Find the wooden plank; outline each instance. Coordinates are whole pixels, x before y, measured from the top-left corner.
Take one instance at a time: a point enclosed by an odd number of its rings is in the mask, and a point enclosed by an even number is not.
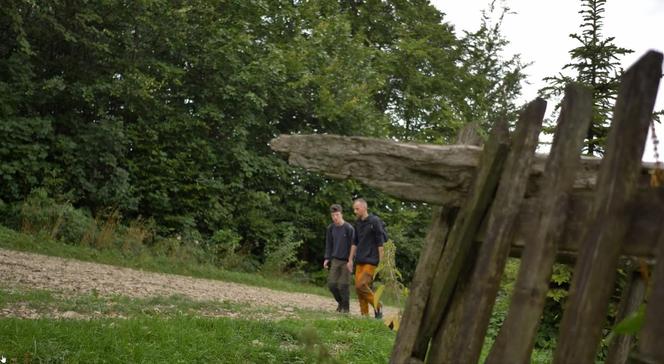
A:
[[[478,361],[501,278],[514,234],[514,223],[526,191],[531,163],[536,149],[547,102],[539,98],[527,105],[519,119],[508,158],[501,176],[497,192],[486,221],[487,227],[486,237],[480,246],[475,264],[465,289],[455,292],[455,298],[450,308],[451,317],[458,317],[458,325],[445,327],[438,341],[433,340],[427,361],[431,363],[474,363]]]
[[[466,145],[439,145],[398,143],[394,141],[363,137],[330,135],[281,135],[270,142],[271,149],[288,156],[289,163],[313,171],[322,173],[332,178],[341,179],[353,178],[402,200],[427,203],[435,205],[458,206],[464,201],[475,176],[482,151],[481,147]],[[596,176],[601,160],[593,157],[582,157],[581,166],[575,181],[575,189],[582,191],[594,188]],[[537,195],[541,188],[547,155],[537,154],[533,165],[527,196]],[[643,163],[645,185],[647,185],[647,170],[653,167],[653,163]]]
[[[567,204],[579,162],[584,139],[592,118],[592,92],[587,88],[577,85],[571,85],[567,87],[550,156],[546,166],[543,190],[548,192],[538,199],[539,210],[534,217],[534,228],[530,231],[532,235],[522,237],[528,242],[524,250],[508,313],[486,361],[491,364],[508,363],[528,363],[545,301],[556,256],[557,246],[561,238],[566,218]]]
[[[410,286],[408,297],[389,363],[409,363],[422,322],[422,320],[436,270],[441,257],[450,228],[457,213],[458,208],[437,208],[434,212],[433,221],[425,240],[425,245],[420,255],[413,279]]]
[[[409,288],[409,294],[390,359],[390,363],[410,363],[422,360],[411,357],[421,325],[426,304],[429,296],[435,273],[443,251],[448,234],[458,212],[458,208],[451,207],[443,208],[434,209],[432,223],[425,239],[425,243],[420,255],[413,279]],[[457,144],[464,144],[481,145],[483,141],[477,131],[477,123],[468,123],[458,132]]]
[[[641,273],[638,269],[636,261],[630,261],[631,266],[628,272],[628,281],[622,295],[617,316],[616,317],[616,323],[621,321],[631,314],[637,311],[640,306],[644,301],[646,288],[645,282]],[[633,345],[633,335],[616,335],[610,344],[605,364],[627,364],[629,355]]]
[[[628,209],[630,200],[634,197],[641,166],[641,160],[662,71],[662,54],[651,50],[623,75],[614,112],[614,121],[608,136],[606,154],[598,175],[593,210],[589,220],[590,224],[583,237],[583,243],[575,268],[566,309],[563,316],[558,344],[554,356],[554,363],[590,363],[594,361],[601,334],[614,281],[622,242],[628,229]]]
[[[646,308],[644,325],[639,335],[639,356],[642,358],[644,363],[664,363],[664,303],[664,263],[664,230],[657,240],[658,250],[657,254],[658,262],[655,268],[651,279],[653,283]],[[658,192],[664,196],[664,189],[660,188]],[[664,215],[663,207],[660,204],[660,213]]]
[[[629,243],[621,245],[621,255],[644,258],[648,260],[653,260],[655,255],[656,247],[655,243],[660,231],[664,226],[661,222],[662,218],[657,207],[664,204],[664,200],[651,188],[647,187],[638,189],[635,197],[630,200],[629,226],[624,240]],[[568,218],[565,225],[558,251],[560,257],[565,257],[571,264],[581,242],[579,238],[583,233],[585,226],[583,217],[589,215],[592,209],[592,196],[590,191],[586,192],[574,191],[570,199],[566,214]],[[523,249],[528,242],[525,237],[532,236],[537,228],[535,218],[540,210],[538,196],[524,200],[517,223],[517,230],[516,237],[512,244],[511,256],[520,257]],[[485,232],[481,232],[476,239],[484,240]]]
[[[436,270],[420,328],[413,350],[412,356],[417,359],[424,360],[427,352],[429,342],[438,324],[442,320],[442,316],[457,278],[473,246],[474,238],[484,216],[492,201],[509,148],[509,138],[507,122],[495,124],[486,146],[474,184],[466,202],[460,210],[448,238],[443,253]]]

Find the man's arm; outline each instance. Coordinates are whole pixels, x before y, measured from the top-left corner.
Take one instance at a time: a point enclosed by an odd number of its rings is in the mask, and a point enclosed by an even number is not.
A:
[[[383,246],[379,246],[378,248],[379,256],[379,262],[382,262],[383,260],[384,252],[384,248]]]
[[[353,264],[357,248],[358,247],[354,244],[352,244],[350,250],[349,259],[347,265],[349,272],[352,272],[353,270]]]
[[[325,252],[323,265],[324,269],[328,268],[329,261],[331,258],[333,241],[331,232],[331,228],[330,230],[329,226],[326,232],[326,237]]]

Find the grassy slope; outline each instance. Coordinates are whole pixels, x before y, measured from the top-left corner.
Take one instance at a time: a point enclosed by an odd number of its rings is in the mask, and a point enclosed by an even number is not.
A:
[[[22,363],[27,356],[32,362],[79,363],[110,362],[125,363],[129,362],[282,363],[309,363],[318,361],[321,347],[340,363],[378,363],[387,361],[395,334],[378,321],[323,312],[299,311],[287,317],[274,319],[281,314],[266,309],[228,303],[193,301],[180,296],[137,299],[122,296],[100,297],[92,293],[74,296],[40,290],[20,290],[3,288],[0,281],[0,309],[28,310],[43,317],[39,319],[0,318],[0,354]],[[216,279],[293,292],[311,293],[329,296],[329,292],[324,288],[259,275],[224,271],[211,265],[185,264],[175,258],[147,255],[125,256],[121,252],[69,245],[42,237],[35,237],[0,226],[0,247],[10,249],[160,272]],[[54,313],[76,312],[78,319],[55,318]],[[229,313],[237,317],[222,317]]]
[[[386,362],[395,335],[378,322],[343,317],[330,320],[330,313],[300,312],[297,317],[276,321],[264,322],[254,318],[267,316],[258,309],[226,303],[195,302],[181,297],[157,298],[149,300],[140,300],[123,297],[101,298],[91,295],[84,295],[63,300],[46,291],[14,292],[0,290],[0,308],[23,302],[36,311],[46,313],[50,309],[88,314],[95,313],[118,315],[129,319],[61,320],[46,319],[36,320],[0,319],[0,355],[21,358],[26,353],[47,362],[89,362],[94,358],[116,362],[158,362],[167,359],[172,362],[187,361],[236,362],[239,357],[244,362],[311,362],[316,356],[304,350],[300,340],[305,327],[314,327],[324,346],[329,348],[340,361],[365,363]],[[31,236],[0,226],[0,247],[10,249],[160,272],[215,279],[292,292],[310,293],[329,296],[329,292],[324,288],[260,275],[225,271],[211,265],[187,264],[175,258],[149,255],[127,256],[118,251],[97,249],[70,245],[48,239]],[[206,313],[217,310],[239,312],[244,319],[200,317],[202,312]],[[550,362],[550,352],[535,350],[533,357],[534,364]],[[498,327],[506,308],[499,304],[508,297],[501,297],[494,313]],[[178,335],[178,330],[191,331],[191,336],[199,338],[192,343]],[[488,337],[484,350],[485,356],[492,340]],[[225,345],[213,345],[209,340],[220,340]],[[264,331],[282,338],[264,337]],[[155,345],[161,349],[151,350]],[[139,327],[150,332],[142,332]]]

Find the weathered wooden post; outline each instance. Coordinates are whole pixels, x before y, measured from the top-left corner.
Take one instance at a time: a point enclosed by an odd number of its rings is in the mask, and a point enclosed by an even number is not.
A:
[[[537,99],[526,106],[519,119],[505,167],[500,176],[500,181],[492,206],[484,220],[486,226],[486,235],[478,250],[473,254],[475,262],[465,261],[470,268],[468,279],[455,292],[444,323],[440,326],[437,334],[432,341],[428,362],[433,363],[474,363],[478,360],[505,263],[508,256],[514,231],[515,221],[526,190],[529,175],[547,103],[541,99]]]
[[[623,75],[614,112],[614,121],[609,133],[605,155],[598,176],[593,208],[575,268],[566,309],[563,316],[558,344],[554,357],[554,363],[590,363],[594,361],[598,347],[612,289],[621,248],[628,228],[630,203],[636,194],[641,162],[648,130],[651,120],[659,83],[662,73],[662,53],[649,52]]]
[[[458,212],[458,207],[436,207],[433,213],[432,223],[429,229],[415,272],[413,280],[410,285],[410,293],[407,299],[401,323],[391,358],[391,363],[414,363],[422,361],[411,357],[422,325],[422,320],[431,289],[435,273],[442,255],[449,232]],[[477,126],[474,122],[465,125],[459,133],[457,145],[479,145],[484,143],[478,133],[474,130]]]
[[[428,296],[427,305],[424,311],[419,332],[415,339],[413,350],[409,355],[420,360],[424,360],[431,339],[442,320],[458,278],[473,249],[475,237],[485,214],[493,199],[509,148],[509,140],[506,121],[494,126],[479,165],[479,169],[467,200],[462,206],[449,235],[433,278],[433,283]],[[406,355],[399,352],[394,351],[392,355]]]
[[[537,329],[544,306],[558,246],[567,217],[568,202],[577,168],[580,163],[580,155],[584,138],[592,118],[592,93],[586,88],[576,85],[567,87],[558,122],[555,136],[545,171],[546,178],[543,185],[543,190],[548,191],[537,199],[538,211],[531,234],[523,237],[528,243],[524,248],[523,254],[508,313],[487,359],[487,363],[528,363],[531,353]]]

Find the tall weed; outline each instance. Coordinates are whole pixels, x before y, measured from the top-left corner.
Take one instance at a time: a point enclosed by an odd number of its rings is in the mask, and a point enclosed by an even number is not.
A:
[[[409,294],[408,288],[402,283],[403,279],[402,275],[396,265],[396,257],[397,249],[395,244],[391,239],[383,245],[384,252],[383,257],[375,271],[374,278],[380,273],[380,284],[376,285],[376,290],[374,294],[374,307],[378,307],[382,295],[385,291],[395,299],[399,308],[395,314],[385,318],[385,321],[391,329],[398,330],[402,316],[403,301]]]
[[[119,237],[117,232],[120,224],[121,215],[117,209],[109,209],[102,212],[95,217],[95,223],[90,225],[88,233],[86,235],[86,243],[89,245],[98,249],[111,249],[115,247]]]
[[[295,240],[294,235],[294,228],[291,226],[285,226],[282,230],[281,239],[269,241],[265,248],[265,260],[261,268],[261,272],[265,274],[274,274],[278,275],[283,274],[290,270],[297,270],[301,268],[302,264],[297,257],[299,247],[303,244],[303,240]]]
[[[122,241],[121,249],[124,254],[129,254],[136,255],[141,253],[145,247],[147,243],[153,240],[155,236],[155,225],[153,220],[146,220],[140,217],[129,222],[129,225],[123,233],[121,241]]]
[[[238,252],[242,237],[234,231],[230,230],[222,229],[215,232],[209,241],[208,245],[211,253],[214,257],[214,263],[226,269],[236,269],[242,265],[243,258]]]

